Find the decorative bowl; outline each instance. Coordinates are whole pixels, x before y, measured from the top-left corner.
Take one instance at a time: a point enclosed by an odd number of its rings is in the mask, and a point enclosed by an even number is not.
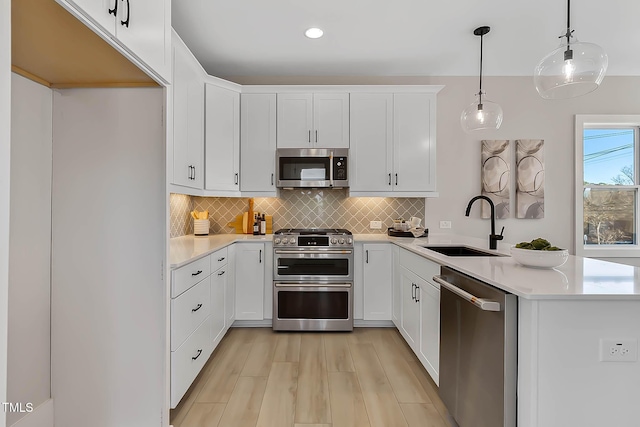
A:
[[[564,249],[556,251],[548,251],[538,250],[522,249],[512,246],[510,249],[511,255],[517,262],[527,267],[540,268],[552,268],[562,266],[567,260],[569,255],[568,250]]]

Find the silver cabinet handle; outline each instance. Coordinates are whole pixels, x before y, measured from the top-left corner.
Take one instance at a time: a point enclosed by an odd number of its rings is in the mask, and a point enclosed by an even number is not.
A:
[[[446,281],[440,276],[433,276],[433,280],[448,290],[481,309],[485,311],[501,311],[500,302],[488,300],[479,298],[469,293]]]

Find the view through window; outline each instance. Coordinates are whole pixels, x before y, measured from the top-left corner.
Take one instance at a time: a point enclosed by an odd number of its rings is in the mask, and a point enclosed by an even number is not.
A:
[[[583,129],[583,242],[586,247],[593,245],[637,245],[638,219],[636,210],[639,184],[637,159],[638,155],[638,126],[595,126],[585,125]]]

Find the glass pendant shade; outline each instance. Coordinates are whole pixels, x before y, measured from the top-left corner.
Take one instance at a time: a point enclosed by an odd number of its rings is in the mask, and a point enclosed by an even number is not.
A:
[[[566,99],[580,96],[591,92],[598,88],[604,78],[608,64],[608,57],[602,48],[596,44],[580,42],[571,35],[569,43],[565,40],[559,47],[541,60],[534,70],[534,84],[541,97],[547,99]]]
[[[471,132],[476,130],[491,129],[499,129],[503,119],[503,111],[499,104],[493,102],[487,99],[484,93],[480,99],[480,94],[476,94],[476,100],[463,110],[460,118],[461,126],[465,132]]]

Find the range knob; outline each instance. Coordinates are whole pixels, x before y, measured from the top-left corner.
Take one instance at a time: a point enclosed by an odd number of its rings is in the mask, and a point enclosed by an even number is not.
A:
[[[332,244],[337,244],[337,240],[336,238],[332,238],[331,241]]]
[[[339,242],[340,244],[344,244],[345,243],[345,239],[344,238],[340,238]]]
[[[296,239],[292,237],[292,238],[289,239],[289,243],[291,244],[295,244],[296,243]]]
[[[348,244],[352,244],[353,243],[353,239],[352,238],[348,238],[347,242]]]
[[[275,238],[274,241],[275,244],[279,244],[281,242],[280,238]]]

